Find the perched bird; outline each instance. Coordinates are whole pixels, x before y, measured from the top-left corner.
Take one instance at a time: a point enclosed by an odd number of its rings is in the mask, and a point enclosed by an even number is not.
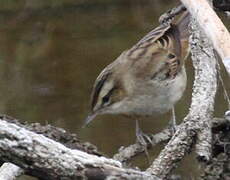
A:
[[[172,109],[174,105],[181,97],[186,87],[186,83],[187,79],[184,64],[184,62],[189,52],[188,41],[189,34],[188,29],[189,21],[190,17],[188,12],[184,11],[178,20],[167,25],[161,25],[150,32],[135,45],[132,48],[125,51],[113,62],[104,69],[97,78],[94,85],[91,97],[91,108],[89,116],[86,118],[85,125],[92,121],[97,115],[104,114],[122,114],[137,118],[144,116],[153,116],[159,114],[165,113]]]

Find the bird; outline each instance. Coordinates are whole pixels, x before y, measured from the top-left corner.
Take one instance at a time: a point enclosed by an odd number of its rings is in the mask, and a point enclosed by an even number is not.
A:
[[[96,116],[104,114],[121,114],[136,119],[137,125],[138,127],[138,119],[145,116],[156,116],[160,114],[163,114],[173,109],[175,104],[182,96],[186,88],[187,78],[185,68],[185,61],[189,53],[189,42],[188,44],[189,34],[188,27],[190,20],[189,12],[187,10],[181,13],[180,12],[180,17],[168,24],[162,24],[150,32],[129,49],[122,52],[118,58],[110,64],[104,68],[95,81],[91,95],[91,106],[89,114],[85,121],[84,126],[88,125]],[[136,130],[137,139],[141,135],[137,133],[141,131]]]

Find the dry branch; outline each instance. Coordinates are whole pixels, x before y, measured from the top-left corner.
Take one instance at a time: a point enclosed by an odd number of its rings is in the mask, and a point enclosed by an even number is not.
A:
[[[68,156],[69,160],[66,159],[66,155],[62,152],[61,155],[51,150],[50,146],[53,144],[53,141],[49,142],[49,140],[43,136],[33,133],[17,125],[12,125],[12,123],[8,123],[0,120],[0,130],[1,134],[0,139],[0,153],[4,160],[10,161],[19,165],[24,168],[28,174],[44,179],[48,179],[57,178],[55,175],[53,178],[53,171],[57,171],[57,176],[63,175],[61,170],[59,173],[59,163],[63,164],[64,167],[66,163],[72,162],[75,156],[69,157]],[[76,171],[75,170],[76,167],[72,164],[68,164],[66,168],[73,166],[73,170],[67,169],[66,174],[74,172],[81,177],[85,177],[81,174],[78,174],[79,171],[85,173],[87,177],[104,178],[109,175],[108,171],[103,170],[105,169],[97,167],[98,164],[88,163],[87,166],[81,166],[80,161],[78,165],[82,167]],[[116,179],[120,179],[121,177],[124,179],[157,179],[152,177],[147,174],[137,171],[120,168],[114,166],[111,175]],[[228,119],[215,118],[211,121],[213,121],[213,130],[216,134],[226,128],[226,125],[230,126]],[[22,173],[19,168],[11,164],[6,166],[11,175],[13,173],[11,167],[14,167],[17,172]],[[46,140],[48,140],[49,146],[41,143],[39,145],[36,139],[41,137],[42,140],[38,142],[43,142],[43,137]],[[29,150],[35,146],[37,151]],[[70,175],[72,177],[64,177],[67,179],[71,179],[75,177]],[[57,145],[56,150],[58,151],[62,151]],[[83,159],[84,152],[80,153],[80,155]],[[0,171],[0,180],[3,176]],[[105,162],[104,167],[109,165]],[[2,121],[6,127],[2,126]],[[86,157],[91,159],[91,155]],[[8,180],[4,176],[3,180]],[[30,143],[32,139],[34,143]],[[55,157],[50,158],[51,155]],[[48,170],[46,174],[43,173]],[[48,173],[52,175],[47,176]],[[2,150],[4,146],[5,150]],[[68,151],[72,151],[69,148]],[[39,157],[37,160],[37,155]],[[42,169],[39,167],[42,166]],[[58,179],[63,177],[61,176]],[[7,146],[11,145],[11,147]],[[78,151],[74,151],[75,153]],[[6,129],[3,131],[1,130]],[[45,129],[45,127],[42,128]]]
[[[181,0],[182,2],[196,20],[207,36],[211,41],[214,47],[220,56],[226,69],[230,76],[230,35],[228,31],[222,22],[211,7],[207,1],[208,0],[200,0],[196,1],[192,0]]]
[[[41,134],[49,138],[62,144],[71,149],[77,149],[86,152],[90,154],[93,154],[98,156],[102,156],[102,153],[97,150],[96,146],[90,143],[86,142],[81,142],[77,136],[76,134],[72,134],[68,132],[61,128],[55,127],[51,125],[42,126],[41,124],[37,123],[27,124],[29,123],[23,122],[23,124],[20,120],[20,122],[16,119],[12,117],[5,115],[0,115],[0,119],[6,121],[10,123],[13,123],[28,130],[32,131],[38,134]]]
[[[43,126],[38,123],[35,123],[29,124],[25,122],[21,124],[18,120],[6,115],[1,115],[0,118],[1,119],[11,123],[13,123],[28,130],[30,130],[36,133],[41,134],[42,134],[47,137],[61,143],[69,148],[73,149],[77,149],[88,153],[100,156],[102,155],[99,151],[98,153],[96,146],[95,146],[90,143],[86,142],[84,143],[80,142],[76,134],[71,134],[65,131],[64,129],[55,127],[50,125]],[[3,169],[4,167],[3,172],[0,172],[0,180],[2,176],[3,178],[2,179],[6,179],[6,175],[10,179],[16,178],[16,176],[18,176],[23,173],[27,174],[31,172],[25,172],[24,170],[17,166],[13,164],[9,163],[4,163],[2,167]]]
[[[110,159],[104,157],[100,157],[93,155],[88,154],[84,152],[77,150],[72,150],[59,143],[47,138],[43,135],[39,135],[15,124],[9,123],[0,119],[0,130],[1,134],[0,139],[0,155],[2,160],[7,161],[13,163],[26,170],[31,175],[41,178],[50,180],[53,179],[72,179],[70,180],[81,178],[100,178],[113,177],[127,179],[159,179],[152,176],[150,174],[130,169],[123,168],[120,162]]]
[[[138,155],[144,152],[145,152],[145,147],[139,143],[135,143],[137,144],[134,144],[124,148],[125,147],[120,148],[119,152],[113,156],[113,159],[117,160],[121,162],[125,162],[129,160],[133,157]],[[168,140],[172,137],[171,134],[171,129],[167,129],[169,128],[165,129],[159,133],[152,135],[149,136],[149,139],[151,139],[151,142],[148,141],[147,147],[149,148],[153,148],[154,146],[159,144],[160,143],[170,141]]]
[[[196,152],[198,156],[198,159],[208,161],[211,159],[211,147],[212,141],[211,126],[211,121],[214,110],[214,104],[215,96],[217,89],[217,76],[216,61],[212,45],[209,40],[205,35],[196,22],[193,18],[191,25],[192,31],[191,46],[191,50],[193,62],[193,65],[195,69],[195,76],[193,96],[192,102],[191,106],[197,106],[196,112],[200,119],[197,123],[200,128],[197,134]]]

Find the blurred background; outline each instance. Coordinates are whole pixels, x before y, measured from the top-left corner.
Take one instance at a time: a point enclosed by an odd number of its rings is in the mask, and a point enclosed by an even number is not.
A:
[[[122,146],[126,146],[135,142],[135,121],[121,116],[99,116],[85,129],[81,128],[89,110],[90,95],[94,81],[103,68],[114,60],[125,50],[129,48],[148,32],[158,25],[158,17],[167,10],[179,4],[179,1],[170,0],[57,0],[1,0],[0,5],[0,75],[1,79],[0,88],[0,113],[12,116],[22,121],[37,122],[61,127],[72,133],[76,133],[82,141],[88,141],[94,144],[110,158]],[[192,62],[189,58],[186,64],[188,80],[187,89],[182,99],[176,106],[177,121],[181,121],[188,111],[191,97],[193,74]],[[140,126],[145,133],[157,133],[167,126],[170,118],[170,113],[154,118],[143,118]],[[200,168],[194,159],[193,155],[189,155],[174,173],[181,173],[184,179],[191,179],[196,177]],[[216,115],[221,117],[227,108],[227,104],[224,99],[222,87],[218,89]],[[144,155],[134,159],[131,163],[144,169],[149,165]],[[150,152],[152,160],[157,156],[163,145],[159,145]],[[230,22],[223,18],[227,26],[230,27]],[[19,179],[35,179],[24,176]],[[224,81],[227,81],[226,74],[224,74]]]

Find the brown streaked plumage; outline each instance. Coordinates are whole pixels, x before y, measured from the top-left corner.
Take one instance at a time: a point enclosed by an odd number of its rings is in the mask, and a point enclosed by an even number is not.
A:
[[[96,79],[91,97],[91,111],[85,123],[87,124],[95,118],[99,114],[119,114],[141,116],[149,116],[169,111],[177,101],[181,98],[186,86],[186,74],[184,66],[184,62],[188,54],[188,35],[189,14],[186,10],[176,22],[169,25],[161,25],[150,32],[135,45],[130,49],[125,51],[112,63],[105,68]]]

